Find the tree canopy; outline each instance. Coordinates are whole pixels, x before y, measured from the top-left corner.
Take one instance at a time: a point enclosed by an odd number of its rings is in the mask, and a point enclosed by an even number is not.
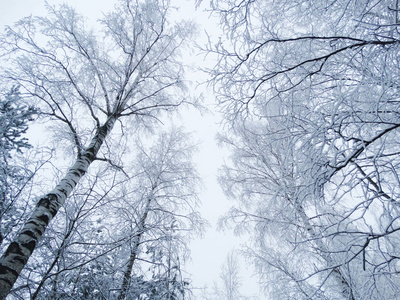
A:
[[[94,218],[97,205],[112,205],[108,195],[128,179],[134,180],[140,170],[125,171],[125,166],[129,160],[129,150],[136,150],[133,144],[146,141],[139,134],[143,132],[154,133],[163,113],[176,111],[183,104],[195,104],[185,93],[184,72],[183,64],[180,59],[181,49],[190,43],[194,30],[190,23],[169,21],[170,1],[143,1],[121,0],[111,12],[105,14],[96,28],[87,28],[84,17],[66,4],[56,7],[47,4],[48,15],[44,17],[31,16],[24,18],[11,27],[7,27],[5,32],[0,38],[0,56],[3,67],[0,76],[4,86],[18,86],[22,99],[40,111],[40,120],[52,127],[56,159],[62,158],[69,165],[67,171],[65,164],[59,170],[54,161],[54,180],[47,174],[49,189],[42,188],[25,195],[27,202],[35,204],[23,226],[14,229],[16,234],[9,242],[0,261],[0,299],[5,298],[18,278],[37,285],[36,292],[29,291],[29,297],[36,297],[48,278],[53,278],[53,292],[45,294],[54,296],[65,269],[78,268],[80,272],[93,267],[89,262],[100,264],[99,260],[108,258],[107,254],[131,242],[139,233],[110,241],[100,234],[103,230],[97,229],[98,237],[82,225],[89,214]],[[167,192],[161,185],[171,180],[179,184],[179,180],[163,169],[157,173],[157,168],[175,167],[170,155],[167,161],[160,161],[160,166],[155,166],[150,155],[142,157],[148,168],[144,171],[154,183],[154,193]],[[74,234],[80,235],[80,242],[88,246],[72,250],[84,253],[79,264],[66,266],[60,263],[66,258],[68,245],[74,240]],[[182,176],[193,183],[192,191],[196,190],[196,175],[190,175],[192,165],[183,161],[190,158],[189,145],[176,160],[188,167]],[[153,199],[145,189],[152,189],[143,182],[136,192],[136,217],[140,219],[140,200]],[[183,186],[174,188],[169,184],[167,196],[173,201],[188,201],[194,193],[181,195]],[[67,203],[72,197],[77,201],[72,211],[63,213],[66,220],[53,227],[50,222],[61,211],[71,206]],[[171,227],[174,220],[170,207],[157,208],[162,212],[170,212],[170,219],[161,218],[159,226]],[[27,266],[28,260],[36,248],[41,248],[42,256],[37,257],[36,265]],[[52,264],[36,272],[46,254],[54,259]],[[91,278],[89,285],[105,283],[105,278],[100,275],[98,279]],[[173,149],[173,142],[181,143],[176,138],[160,153]],[[65,227],[66,234],[58,235],[57,225]],[[130,228],[134,231],[143,231],[143,224]],[[25,298],[27,289],[15,288],[14,293],[20,291]],[[23,132],[27,128],[22,124],[13,124]],[[109,246],[97,248],[89,247],[92,243]],[[161,265],[166,262],[158,258],[152,264]],[[46,236],[44,231],[50,226],[53,233]],[[23,146],[24,138],[12,141]],[[76,289],[68,292],[79,292],[77,275]],[[174,260],[182,254],[178,251],[174,255]],[[82,297],[98,296],[84,293]],[[84,212],[88,207],[92,207],[92,212]],[[100,266],[99,273],[107,269]],[[163,240],[164,236],[152,238]],[[34,194],[40,190],[42,196]],[[29,279],[33,271],[34,279]]]
[[[254,230],[254,243],[249,244],[249,253],[259,271],[265,288],[274,299],[364,299],[395,298],[398,293],[399,214],[398,207],[398,184],[399,158],[398,153],[399,115],[398,82],[399,26],[397,1],[213,1],[212,8],[220,17],[226,36],[220,43],[209,45],[207,52],[217,54],[218,64],[209,71],[226,123],[232,130],[220,138],[232,151],[232,163],[226,165],[221,176],[221,181],[228,195],[239,201],[224,220],[242,230]]]

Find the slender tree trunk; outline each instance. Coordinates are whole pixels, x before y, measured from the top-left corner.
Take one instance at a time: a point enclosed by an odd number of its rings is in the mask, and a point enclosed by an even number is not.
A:
[[[152,198],[149,198],[147,203],[146,206],[145,211],[140,220],[138,226],[138,232],[134,239],[133,245],[131,249],[130,257],[125,271],[121,288],[121,291],[119,295],[118,300],[122,300],[126,299],[126,294],[129,286],[130,278],[131,280],[132,269],[137,256],[138,248],[140,244],[141,238],[145,230],[145,224],[148,214],[150,210],[150,206]]]
[[[62,251],[58,251],[56,256],[52,263],[44,275],[42,279],[34,293],[32,294],[31,299],[31,300],[35,300],[37,297],[46,280],[49,278],[49,275],[54,267],[57,263],[61,255]]]
[[[138,247],[140,243],[140,235],[142,234],[138,234],[135,238],[131,251],[128,263],[125,270],[120,294],[118,298],[120,300],[124,300],[126,297],[126,295],[131,277],[132,269],[137,256],[137,253]]]
[[[309,235],[314,239],[318,249],[322,249],[320,253],[323,258],[326,262],[329,268],[334,265],[331,257],[325,246],[321,241],[314,230],[313,226],[310,223],[310,221],[302,206],[297,208],[297,212],[299,213],[302,220],[306,228]],[[342,288],[341,292],[345,299],[355,300],[352,289],[350,284],[342,272],[339,267],[335,267],[332,269],[332,273],[338,285]]]
[[[84,150],[64,177],[51,192],[40,198],[31,216],[24,225],[22,229],[8,248],[0,260],[0,300],[5,299],[11,289],[35,248],[52,218],[56,215],[58,211],[77,184],[87,171],[90,165],[95,159],[98,152],[105,139],[112,129],[117,119],[113,114],[107,120],[104,125],[98,128],[88,148]]]
[[[50,297],[51,300],[53,299],[57,299],[57,290],[58,278],[59,274],[58,272],[55,276],[54,280],[53,278],[53,283],[51,292]]]

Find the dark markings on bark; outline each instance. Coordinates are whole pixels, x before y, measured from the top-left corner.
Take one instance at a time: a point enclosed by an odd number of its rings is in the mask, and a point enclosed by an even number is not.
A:
[[[74,187],[74,185],[73,185],[66,180],[62,180],[63,184],[68,185],[72,190]],[[76,186],[77,182],[76,181],[72,180]]]
[[[29,233],[25,236],[21,233],[14,239],[18,241],[24,241],[19,243],[12,242],[2,257],[1,256],[0,268],[5,275],[0,277],[0,296],[1,300],[7,295],[18,277],[22,269],[25,265],[45,230],[47,225],[56,214],[60,207],[67,193],[64,191],[68,189],[66,183],[73,190],[75,186],[86,173],[88,167],[94,160],[104,140],[108,133],[112,128],[116,120],[115,116],[109,118],[104,126],[100,127],[92,141],[90,147],[85,151],[80,159],[75,162],[74,166],[55,188],[57,194],[51,193],[44,196],[37,202],[35,211],[24,227],[24,231]],[[37,239],[33,238],[29,240],[30,234],[37,232]],[[14,266],[14,270],[9,270],[4,265]],[[17,261],[22,263],[15,263]]]
[[[44,215],[42,215],[39,217],[37,218],[42,221],[43,221],[47,226],[50,220],[48,216],[43,214]]]
[[[54,217],[58,211],[58,209],[59,207],[55,205],[53,206],[51,206],[53,207],[49,209],[50,214],[51,212],[52,217]]]
[[[16,276],[19,274],[13,269],[6,266],[0,265],[0,274],[6,274],[11,273]],[[5,280],[7,281],[11,283],[11,282],[6,279]]]
[[[85,173],[85,171],[78,169],[71,172],[74,176],[81,178],[79,177],[82,177]]]
[[[85,154],[85,155],[89,162],[93,161],[94,159],[94,151],[95,151],[94,147],[92,147],[88,149],[87,150]]]
[[[49,194],[45,197],[41,199],[47,198],[46,199],[48,200],[43,204],[45,204],[44,207],[48,209],[52,216],[53,217],[55,216],[58,210],[58,207],[55,205],[51,205],[52,203],[57,201],[58,197],[56,194]]]
[[[38,201],[38,202],[36,206],[38,207],[42,206],[48,208],[50,204],[50,201],[47,196],[43,197]]]
[[[25,264],[26,262],[26,261],[23,257],[19,256],[16,256],[12,258],[13,261],[17,261],[21,264]]]
[[[34,240],[32,240],[27,243],[21,244],[22,247],[24,247],[30,251],[31,254],[35,248],[36,244],[36,241]]]
[[[64,194],[65,197],[67,197],[67,193],[68,194],[66,190],[64,189],[60,189],[59,191],[63,194]]]
[[[36,233],[36,235],[40,236],[42,235],[44,226],[41,224],[40,224],[35,220],[30,220],[25,224],[28,225],[33,225],[29,227],[31,227],[32,228],[27,230],[29,230]],[[45,215],[41,215],[43,216],[38,217],[38,219],[44,222],[46,219],[46,217],[48,221],[48,217]],[[47,223],[46,224],[47,226]]]
[[[34,225],[33,228],[34,226],[36,230],[40,225],[34,220],[31,220],[27,222],[26,225],[30,224]],[[38,234],[40,231],[37,231]]]
[[[18,273],[14,270],[6,266],[4,266],[0,265],[0,274],[3,275],[3,274],[6,275],[10,273],[12,273],[14,276],[18,276]],[[6,278],[2,278],[2,281],[5,281],[7,284],[11,286],[12,284],[11,280],[10,280],[5,277]]]
[[[35,234],[30,230],[26,230],[20,233],[23,234],[35,239]]]
[[[18,255],[24,255],[21,249],[19,244],[15,242],[12,242],[5,253],[4,256],[5,257],[9,255],[11,254],[9,253],[14,253]]]
[[[41,198],[37,204],[37,207],[43,206],[44,207],[47,209],[50,209],[51,207],[51,202],[57,200],[57,195],[55,194],[49,194]]]

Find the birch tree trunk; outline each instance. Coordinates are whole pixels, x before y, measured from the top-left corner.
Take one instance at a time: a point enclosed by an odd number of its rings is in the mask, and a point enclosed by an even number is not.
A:
[[[142,216],[138,225],[138,232],[134,239],[133,246],[131,250],[130,256],[124,275],[120,294],[118,298],[119,300],[123,300],[126,299],[126,294],[128,289],[134,263],[136,259],[139,245],[140,245],[141,237],[145,230],[145,224],[148,214],[150,210],[151,198],[147,202],[144,214]]]
[[[138,128],[142,124],[149,128],[154,126],[163,112],[175,110],[182,104],[187,102],[181,93],[186,89],[183,79],[184,70],[179,50],[181,46],[189,43],[195,32],[185,23],[168,22],[167,17],[170,7],[168,1],[148,0],[144,1],[122,0],[114,10],[104,15],[100,22],[102,30],[86,30],[83,17],[67,5],[62,5],[58,8],[48,5],[48,17],[39,17],[25,18],[12,27],[8,27],[6,35],[0,35],[0,57],[5,68],[0,73],[2,84],[21,86],[24,96],[24,101],[33,101],[42,115],[58,126],[57,131],[60,148],[64,148],[64,142],[75,149],[78,154],[76,161],[54,189],[39,199],[30,217],[0,259],[0,300],[7,296],[49,224],[95,159],[99,149],[119,118],[134,119]],[[122,130],[114,135],[125,141],[125,125]],[[107,149],[107,156],[115,149],[120,150],[121,144],[116,144],[114,149]],[[97,159],[112,163],[108,157],[99,157]]]
[[[77,159],[65,176],[56,186],[53,190],[39,199],[31,216],[15,239],[9,246],[0,261],[0,300],[5,299],[28,260],[51,220],[57,213],[77,184],[87,171],[90,165],[96,158],[98,152],[105,139],[112,129],[117,119],[116,115],[111,115],[107,120],[104,125],[98,128],[90,144]]]
[[[74,227],[77,225],[80,213],[78,213],[76,217],[72,222],[63,238],[63,239],[60,246],[57,251],[55,256],[52,262],[44,274],[35,291],[31,296],[31,300],[35,300],[39,294],[42,288],[46,281],[51,275],[51,273],[53,269],[56,265],[58,265],[60,259],[64,254],[65,249],[69,246],[68,245],[70,238],[76,228]],[[58,281],[55,278],[54,282]],[[58,275],[57,273],[56,277],[57,279]],[[80,212],[82,211],[81,209]]]
[[[328,268],[332,266],[332,272],[334,279],[338,285],[342,288],[341,292],[345,299],[351,300],[355,300],[351,286],[345,275],[343,273],[338,266],[334,267],[334,263],[330,254],[331,253],[324,244],[316,232],[314,226],[310,223],[310,219],[307,215],[303,207],[299,206],[297,210],[304,225],[311,239],[315,241],[316,247],[318,249],[321,256],[325,261]]]

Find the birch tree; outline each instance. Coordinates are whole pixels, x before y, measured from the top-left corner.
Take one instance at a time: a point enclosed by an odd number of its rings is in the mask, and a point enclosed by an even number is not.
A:
[[[221,183],[226,193],[232,198],[241,200],[221,221],[223,226],[234,225],[237,233],[245,232],[253,235],[254,242],[247,245],[245,252],[253,259],[263,287],[271,297],[278,299],[294,297],[298,299],[308,299],[312,298],[321,299],[353,299],[353,288],[346,269],[341,267],[331,253],[335,249],[327,246],[321,238],[320,233],[320,227],[315,228],[314,218],[309,217],[308,203],[296,204],[296,199],[300,197],[302,192],[301,187],[302,172],[297,173],[295,166],[297,156],[288,142],[284,137],[279,138],[264,134],[264,130],[267,124],[252,122],[252,126],[241,131],[237,130],[235,136],[221,138],[225,145],[230,147],[233,153],[232,157],[234,164],[225,166],[221,175]],[[321,283],[324,283],[324,294],[319,291]],[[320,268],[316,271],[316,266]]]
[[[115,190],[121,186],[121,182],[117,181],[118,174],[115,170],[109,174],[102,169],[97,176],[93,175],[82,180],[71,195],[68,201],[57,215],[55,220],[50,225],[40,243],[10,294],[16,294],[17,297],[35,299],[58,298],[67,296],[82,297],[84,287],[80,286],[75,274],[83,275],[84,269],[94,266],[93,270],[102,265],[108,266],[108,261],[126,240],[115,238],[111,238],[104,233],[107,229],[104,223],[102,215],[104,212],[101,208],[109,206],[112,201]],[[109,277],[103,276],[103,288],[108,287]],[[117,273],[116,268],[113,273],[108,270],[110,275]],[[96,297],[96,292],[91,294]]]
[[[85,28],[83,17],[65,4],[57,8],[48,6],[48,17],[28,17],[21,20],[13,27],[8,27],[5,34],[1,37],[1,56],[5,67],[1,73],[2,81],[20,86],[21,94],[26,100],[36,105],[47,120],[57,122],[62,144],[69,143],[76,158],[69,169],[53,189],[39,199],[34,210],[23,228],[4,253],[0,262],[0,299],[4,299],[31,255],[49,223],[57,213],[77,184],[94,161],[112,161],[107,150],[112,136],[116,136],[130,134],[142,126],[151,127],[162,111],[171,111],[188,100],[178,93],[184,89],[182,78],[183,71],[179,56],[179,50],[190,38],[193,26],[189,24],[175,24],[168,22],[169,3],[165,1],[134,1],[126,0],[120,2],[113,12],[108,13],[101,21],[102,28],[100,32]]]
[[[220,287],[216,284],[214,288],[214,293],[213,297],[217,299],[226,300],[243,299],[241,300],[249,299],[246,297],[241,295],[240,290],[242,283],[241,279],[239,276],[240,271],[239,269],[239,265],[237,257],[237,253],[236,255],[233,249],[227,256],[224,262],[221,267],[220,278],[222,282],[222,287]]]
[[[231,217],[237,220],[248,220],[266,234],[257,238],[258,250],[253,255],[260,269],[276,298],[293,297],[301,299],[366,299],[395,298],[398,293],[399,216],[398,205],[398,150],[398,53],[399,49],[397,1],[329,1],[321,2],[299,1],[227,1],[213,1],[213,9],[220,17],[228,36],[215,44],[210,42],[208,51],[218,56],[217,66],[210,71],[221,109],[232,130],[223,140],[234,149],[233,164],[228,166],[222,180],[233,197],[240,199],[240,206],[232,210]],[[290,286],[291,290],[280,290],[281,285]],[[306,262],[305,257],[313,257],[311,264]]]
[[[184,272],[184,264],[188,254],[188,242],[192,235],[201,233],[204,222],[196,211],[198,203],[197,192],[199,185],[199,178],[191,161],[191,157],[195,148],[191,143],[191,138],[179,128],[174,128],[170,131],[160,133],[156,142],[142,137],[135,147],[130,147],[137,155],[132,159],[128,154],[125,163],[126,174],[110,165],[106,168],[99,166],[96,174],[91,167],[90,174],[81,180],[63,207],[50,225],[26,267],[21,274],[10,295],[20,298],[41,299],[71,297],[82,299],[139,299],[146,296],[154,299],[185,298],[191,288]]]
[[[174,272],[181,271],[180,264],[187,258],[189,238],[196,234],[201,234],[206,222],[200,216],[196,209],[199,201],[197,196],[200,185],[200,179],[191,160],[195,148],[190,142],[190,136],[184,133],[181,128],[174,128],[169,132],[160,133],[158,140],[152,145],[139,144],[138,154],[133,165],[138,175],[134,178],[135,182],[131,188],[126,188],[124,194],[120,197],[121,201],[120,205],[115,205],[116,214],[122,216],[117,226],[126,229],[132,238],[123,250],[125,254],[122,259],[124,272],[118,299],[131,299],[135,293],[135,288],[130,288],[132,277],[136,277],[141,274],[135,274],[135,266],[138,259],[150,261],[155,260],[152,267],[159,277],[164,278],[164,291],[180,289],[180,295],[177,299],[184,296],[186,287],[182,278],[180,282],[172,280],[183,276]],[[176,299],[171,296],[162,295],[160,299]],[[137,200],[132,202],[132,198]]]

